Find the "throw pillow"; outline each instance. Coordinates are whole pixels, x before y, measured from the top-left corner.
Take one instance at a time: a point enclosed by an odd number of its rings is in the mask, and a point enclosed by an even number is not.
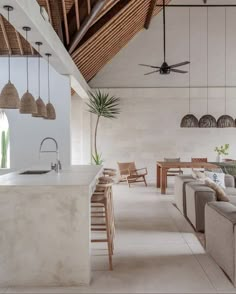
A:
[[[192,177],[197,180],[205,180],[206,176],[203,172],[195,170],[192,170]]]
[[[225,175],[224,173],[220,173],[214,172],[205,171],[205,176],[209,178],[222,188],[225,189]]]
[[[209,187],[213,189],[216,193],[217,202],[218,201],[230,202],[229,201],[229,199],[226,194],[224,190],[218,185],[213,181],[208,178],[205,180],[205,184]]]

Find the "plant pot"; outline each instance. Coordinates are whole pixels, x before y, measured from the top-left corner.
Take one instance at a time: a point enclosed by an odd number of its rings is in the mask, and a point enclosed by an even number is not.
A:
[[[222,158],[221,154],[217,154],[216,162],[222,162]]]

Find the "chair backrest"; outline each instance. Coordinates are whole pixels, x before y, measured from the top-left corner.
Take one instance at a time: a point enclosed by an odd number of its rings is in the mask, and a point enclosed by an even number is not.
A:
[[[120,174],[121,175],[128,175],[130,174],[130,170],[135,170],[136,168],[135,162],[121,163],[118,162],[118,164],[117,162],[118,166]]]
[[[164,158],[164,161],[167,162],[180,162],[180,158]]]
[[[191,161],[194,162],[208,162],[208,159],[206,158],[191,158]]]

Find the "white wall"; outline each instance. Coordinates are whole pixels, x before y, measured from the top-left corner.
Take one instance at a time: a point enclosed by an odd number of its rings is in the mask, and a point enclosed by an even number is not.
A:
[[[82,99],[75,93],[72,97],[71,120],[71,125],[72,147],[72,164],[91,164],[91,115],[87,110],[88,108],[86,104],[86,100]]]
[[[70,138],[70,106],[71,102],[70,95],[70,81],[68,77],[60,75],[52,68],[50,68],[51,74],[51,102],[53,103],[56,110],[57,117],[55,121],[44,120],[39,118],[32,118],[30,115],[20,114],[18,110],[5,110],[9,121],[10,129],[10,153],[11,169],[16,169],[29,167],[35,164],[46,162],[50,166],[51,161],[53,161],[55,157],[52,153],[50,156],[42,155],[41,161],[39,161],[39,147],[41,140],[45,137],[49,136],[54,138],[58,141],[61,161],[64,166],[70,164],[71,149]],[[11,63],[12,73],[12,80],[18,91],[21,98],[26,90],[26,71],[25,58],[13,58]],[[38,97],[37,58],[29,58],[29,72],[30,76],[29,83],[29,90],[36,98]],[[41,97],[47,104],[47,65],[45,61],[42,61],[41,84]],[[7,73],[7,58],[0,58],[0,90],[6,83],[8,78]],[[44,148],[54,148],[54,146],[49,144]]]
[[[143,30],[104,67],[90,83],[90,87],[102,89],[121,98],[121,114],[118,120],[110,120],[102,119],[99,127],[98,140],[98,147],[105,160],[105,165],[115,167],[117,161],[124,161],[135,160],[139,167],[148,166],[150,175],[148,179],[153,180],[155,176],[155,160],[161,160],[165,157],[179,157],[183,160],[189,160],[193,157],[208,157],[209,160],[214,161],[216,157],[214,150],[215,146],[226,143],[230,144],[230,157],[236,158],[236,129],[180,129],[180,120],[188,111],[188,75],[174,74],[163,76],[156,74],[148,76],[142,75],[149,70],[138,66],[139,63],[143,63],[160,65],[162,61],[162,16],[160,15],[154,18],[149,30]],[[209,85],[215,87],[209,90],[209,111],[217,118],[224,113],[224,90],[216,87],[224,85],[224,10],[212,7],[209,11]],[[195,86],[206,86],[206,9],[192,9],[191,26],[191,64],[192,68],[191,83]],[[169,64],[188,60],[188,9],[184,8],[179,9],[169,8],[167,12],[167,54]],[[228,30],[227,55],[227,85],[236,86],[236,36],[235,32],[236,22],[236,8],[229,8],[227,22]],[[206,113],[206,89],[195,89],[191,89],[192,103],[192,111],[199,118]],[[236,118],[236,88],[229,88],[227,92],[227,113]],[[188,1],[182,0],[181,3],[197,3],[192,0]],[[208,0],[209,4],[223,2]],[[236,1],[227,1],[227,3],[236,3]],[[184,87],[182,88],[168,88],[170,87]],[[176,0],[172,4],[180,2]]]

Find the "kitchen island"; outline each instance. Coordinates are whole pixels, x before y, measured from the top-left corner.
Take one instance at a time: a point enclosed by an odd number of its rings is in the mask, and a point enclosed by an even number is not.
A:
[[[96,184],[96,180],[101,172],[101,166],[73,166],[63,169],[58,175],[54,170],[44,174],[23,175],[20,171],[0,176],[0,287],[15,286],[76,286],[89,284],[91,277],[90,254],[90,199]]]

